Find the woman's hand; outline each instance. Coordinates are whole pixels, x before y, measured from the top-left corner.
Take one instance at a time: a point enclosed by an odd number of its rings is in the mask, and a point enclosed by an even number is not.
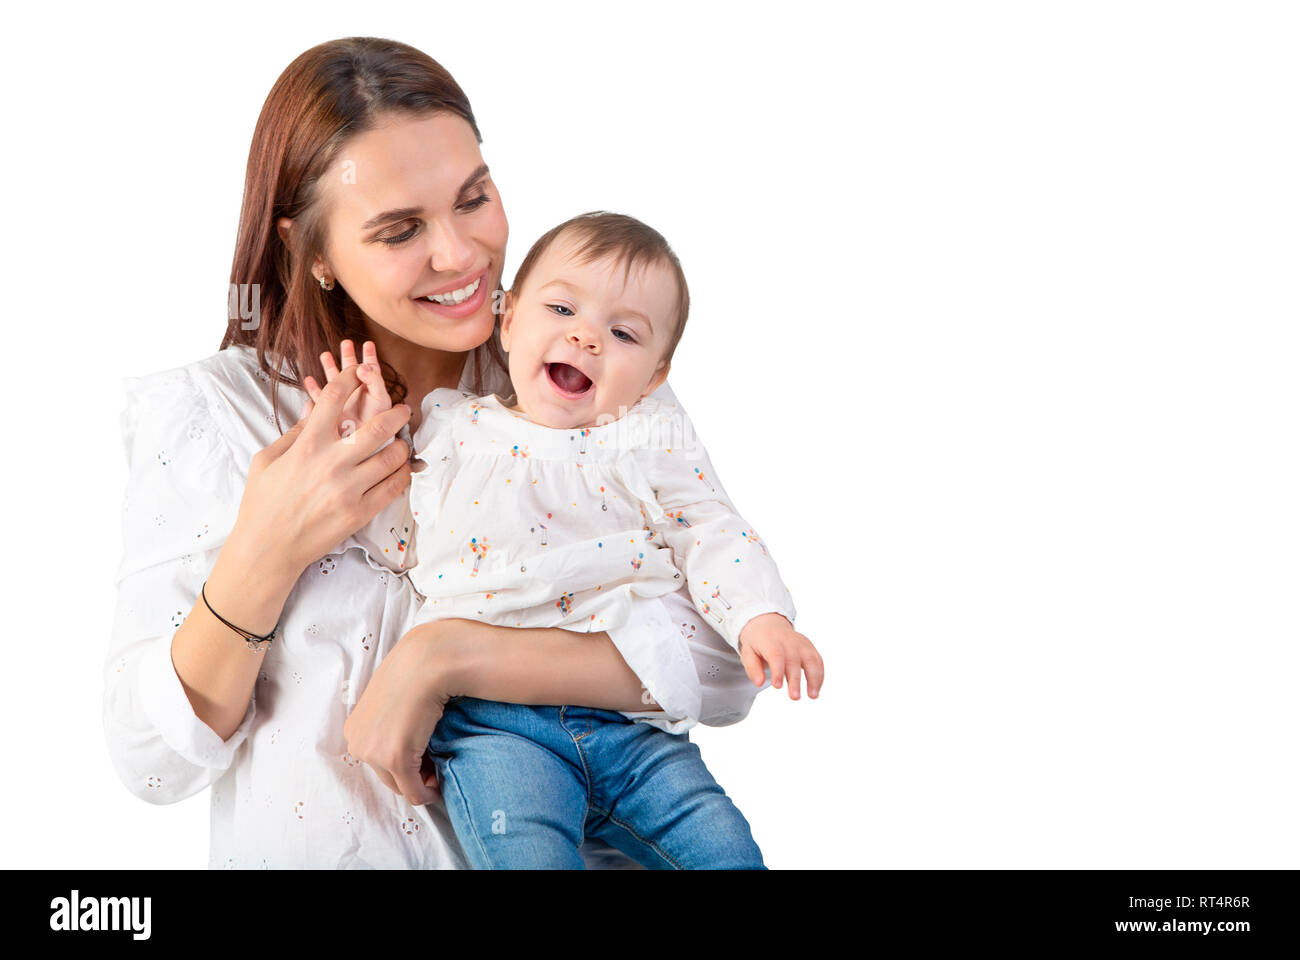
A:
[[[284,563],[283,573],[295,581],[304,568],[359,529],[409,487],[409,447],[402,440],[387,443],[410,418],[411,410],[403,403],[365,421],[349,436],[341,440],[338,427],[346,407],[363,388],[356,364],[340,371],[322,391],[308,413],[291,429],[253,457],[232,536],[245,556],[275,556]]]
[[[425,762],[425,751],[450,694],[448,664],[439,655],[445,620],[412,627],[380,662],[345,723],[344,734],[350,755],[370,765],[379,780],[414,806],[432,802],[439,792],[431,764]]]
[[[340,437],[345,438],[351,435],[360,425],[391,408],[392,404],[380,370],[376,346],[371,340],[363,343],[363,362],[358,366],[353,341],[344,339],[340,345],[340,359],[343,371],[355,366],[363,387],[352,395],[344,407],[339,425]],[[304,415],[310,415],[322,389],[313,377],[307,375],[303,383],[310,397]],[[320,358],[328,384],[334,381],[341,371],[335,364],[333,355],[328,351],[321,354]]]
[[[647,705],[641,683],[605,633],[585,634],[558,628],[515,628],[451,618],[418,625],[407,632],[381,661],[345,723],[344,732],[350,754],[370,765],[380,781],[415,805],[431,802],[438,790],[430,764],[422,767],[428,743],[448,701],[456,695],[520,704],[580,704],[606,710],[657,710],[653,700]]]

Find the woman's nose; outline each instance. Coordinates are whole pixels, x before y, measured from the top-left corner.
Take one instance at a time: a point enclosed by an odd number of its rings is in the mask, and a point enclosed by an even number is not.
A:
[[[475,252],[467,234],[457,229],[455,225],[433,220],[429,227],[431,267],[436,272],[464,272],[474,265]]]

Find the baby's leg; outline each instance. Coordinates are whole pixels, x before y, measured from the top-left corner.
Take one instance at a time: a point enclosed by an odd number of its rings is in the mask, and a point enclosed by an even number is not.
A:
[[[587,804],[585,781],[573,765],[547,747],[547,723],[537,711],[557,708],[536,708],[461,697],[450,702],[430,741],[429,752],[433,755],[448,816],[470,864],[476,869],[582,869],[584,865],[579,853]],[[558,727],[551,720],[551,737]]]
[[[586,830],[648,867],[664,869],[764,869],[761,852],[753,839],[748,823],[709,772],[697,747],[684,735],[674,735],[605,711],[588,711],[567,707],[565,725],[584,735],[575,739],[591,771],[593,787]],[[578,730],[588,712],[601,715],[586,722],[590,730]]]

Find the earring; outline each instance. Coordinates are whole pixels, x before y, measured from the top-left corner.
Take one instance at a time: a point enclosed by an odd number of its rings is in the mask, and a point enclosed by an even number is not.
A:
[[[332,291],[336,283],[332,280],[327,281],[324,275],[323,275],[318,278],[322,290],[327,291]]]

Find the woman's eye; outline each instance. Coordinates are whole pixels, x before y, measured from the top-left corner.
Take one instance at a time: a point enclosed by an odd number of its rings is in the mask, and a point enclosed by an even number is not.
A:
[[[556,304],[550,304],[549,307],[556,312],[563,316],[569,317],[575,315],[567,306]]]
[[[401,234],[391,237],[380,238],[383,243],[392,246],[398,245],[412,239],[418,231],[418,227],[413,226]]]
[[[613,330],[613,334],[616,338],[625,342],[634,343],[636,342],[635,337],[630,334],[627,331],[620,329]]]
[[[419,229],[418,225],[414,225],[406,231],[396,236],[379,238],[382,243],[391,246],[397,246],[410,240],[417,234]],[[490,201],[490,196],[485,193],[460,205],[459,209],[465,212],[472,212]]]

